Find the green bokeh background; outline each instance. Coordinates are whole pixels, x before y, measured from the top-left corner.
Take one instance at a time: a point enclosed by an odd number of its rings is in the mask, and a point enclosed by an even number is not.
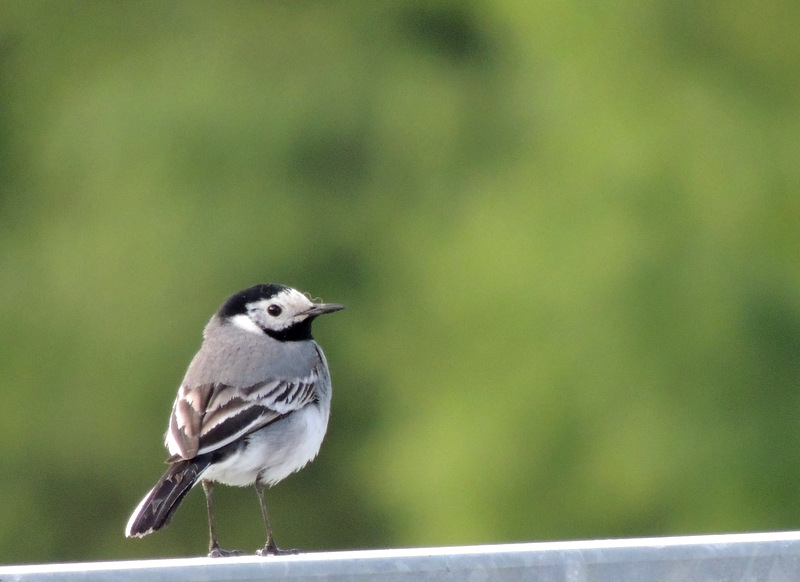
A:
[[[211,314],[230,293],[258,282],[282,282],[349,308],[316,324],[316,336],[328,355],[334,381],[332,423],[318,460],[268,493],[278,544],[310,550],[460,544],[783,529],[800,527],[800,4],[792,0],[562,2],[498,0],[479,2],[92,2],[4,0],[0,8],[0,563],[121,559],[204,554],[207,544],[203,495],[193,490],[168,529],[139,541],[121,536],[129,513],[163,470],[163,434],[174,393]],[[219,489],[218,524],[222,545],[252,551],[264,543],[257,500],[252,490]]]

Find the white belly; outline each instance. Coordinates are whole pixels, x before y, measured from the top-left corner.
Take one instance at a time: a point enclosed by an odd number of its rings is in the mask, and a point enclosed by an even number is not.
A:
[[[244,486],[253,485],[257,479],[264,484],[273,485],[302,468],[318,454],[327,426],[329,414],[316,404],[309,404],[286,418],[272,424],[245,437],[247,445],[223,461],[215,463],[204,472],[201,479],[213,481],[232,486]]]

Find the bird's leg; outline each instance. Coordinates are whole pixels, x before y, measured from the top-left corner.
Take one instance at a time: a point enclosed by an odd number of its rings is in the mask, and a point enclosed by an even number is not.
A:
[[[264,495],[265,486],[256,480],[255,488],[258,495],[265,527],[267,536],[265,547],[255,552],[260,556],[277,555],[298,554],[298,550],[280,550],[275,543],[269,518]]]
[[[236,550],[225,550],[221,549],[217,540],[215,530],[215,524],[213,508],[213,482],[202,479],[202,483],[206,498],[209,532],[210,537],[209,542],[209,552],[208,556],[213,558],[222,557],[241,556],[243,552]]]

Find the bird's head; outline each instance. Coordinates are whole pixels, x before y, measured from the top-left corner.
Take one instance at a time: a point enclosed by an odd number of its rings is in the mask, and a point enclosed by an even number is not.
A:
[[[234,325],[248,332],[268,335],[276,339],[286,341],[311,339],[311,323],[317,316],[343,309],[344,305],[333,303],[316,303],[294,288],[278,284],[259,284],[239,292],[230,297],[218,311],[217,316],[227,323]]]

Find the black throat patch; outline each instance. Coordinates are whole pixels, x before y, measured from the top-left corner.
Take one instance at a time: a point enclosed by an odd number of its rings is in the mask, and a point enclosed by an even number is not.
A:
[[[314,318],[310,317],[285,329],[280,331],[276,331],[259,326],[265,334],[279,341],[297,341],[312,340],[311,325]]]

